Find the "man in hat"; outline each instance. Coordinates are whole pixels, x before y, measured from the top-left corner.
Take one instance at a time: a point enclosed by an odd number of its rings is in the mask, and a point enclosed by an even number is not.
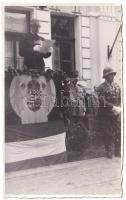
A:
[[[29,34],[25,34],[21,39],[19,45],[19,55],[23,57],[24,57],[24,66],[29,69],[38,69],[44,71],[45,65],[43,57],[44,58],[49,58],[47,57],[51,56],[52,48],[49,48],[47,53],[41,53],[41,49],[42,43],[45,39],[44,38],[39,36],[38,33],[40,28],[40,24],[38,20],[36,19],[32,19],[30,25],[31,23],[31,32]]]
[[[114,143],[114,150],[115,156],[120,156],[121,154],[120,150],[121,146],[121,107],[120,109],[121,101],[121,91],[119,86],[114,82],[114,78],[116,74],[116,73],[112,68],[108,67],[106,67],[103,71],[103,78],[105,79],[104,83],[103,83],[99,86],[97,91],[98,93],[100,104],[100,111],[99,113],[101,129],[103,134],[104,141],[106,153],[106,155],[108,158],[112,158],[113,154],[113,149],[112,147]]]

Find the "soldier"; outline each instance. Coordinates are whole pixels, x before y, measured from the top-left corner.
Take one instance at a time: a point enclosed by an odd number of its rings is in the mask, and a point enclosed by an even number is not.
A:
[[[77,85],[78,79],[78,71],[73,71],[71,76],[69,90],[69,101],[68,108],[67,112],[68,112],[67,116],[66,133],[66,146],[68,158],[69,161],[78,159],[83,153],[86,147],[87,136],[88,134],[87,130],[84,123],[84,118],[86,110],[85,102],[84,93],[83,89],[79,86]]]
[[[114,82],[114,78],[116,74],[116,73],[112,68],[108,67],[106,67],[103,71],[103,77],[105,80],[105,82],[101,84],[98,88],[98,93],[100,104],[99,114],[100,120],[100,124],[103,135],[106,153],[106,155],[108,158],[112,158],[113,154],[113,149],[112,147],[114,143],[114,150],[115,156],[120,156],[121,154],[120,150],[121,146],[121,111],[120,107],[121,103],[121,91],[119,86]]]

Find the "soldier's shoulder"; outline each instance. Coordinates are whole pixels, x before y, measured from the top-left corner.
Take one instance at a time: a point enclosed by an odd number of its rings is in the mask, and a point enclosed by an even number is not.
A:
[[[120,89],[119,83],[118,85],[115,81],[113,84],[114,84],[114,87]]]
[[[105,88],[106,87],[106,83],[104,82],[100,84],[97,89],[99,91]]]
[[[102,82],[104,83],[100,84],[97,90],[97,93],[100,94],[104,94],[108,89],[108,84],[107,86],[106,82]]]

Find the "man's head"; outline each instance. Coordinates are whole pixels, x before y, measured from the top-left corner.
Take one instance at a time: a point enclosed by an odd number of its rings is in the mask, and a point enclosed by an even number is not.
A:
[[[106,67],[103,71],[103,78],[104,78],[109,82],[111,83],[112,81],[113,83],[114,77],[116,74],[116,72],[110,67]]]
[[[31,31],[35,34],[39,32],[40,24],[38,20],[36,19],[32,19],[30,24],[31,26]]]
[[[71,76],[71,80],[74,85],[76,85],[78,81],[79,72],[77,70],[73,70],[75,71],[72,71]]]

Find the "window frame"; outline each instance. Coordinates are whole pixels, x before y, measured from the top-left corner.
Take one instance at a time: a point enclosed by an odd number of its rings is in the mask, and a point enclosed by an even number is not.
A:
[[[17,32],[9,31],[5,29],[5,41],[8,40],[8,41],[12,41],[13,43],[13,58],[14,68],[17,68],[17,59],[16,54],[17,50],[16,45],[16,41],[19,41],[21,37],[25,34],[29,33],[30,31],[30,11],[25,11],[19,10],[17,9],[13,10],[10,8],[5,8],[5,15],[6,13],[6,12],[13,13],[25,14],[26,16],[26,17],[27,33]],[[6,60],[6,55],[5,58]]]
[[[25,14],[26,16],[26,21],[27,29],[27,33],[30,32],[30,22],[29,24],[30,20],[30,11],[26,11],[15,9],[14,10],[10,8],[5,8],[5,14],[6,16],[6,12],[13,13]],[[6,30],[5,28],[5,32],[10,33],[12,33],[16,35],[18,34],[22,34],[24,33],[12,32],[14,31],[10,32],[12,31],[6,31]]]
[[[63,72],[63,62],[66,62],[66,60],[64,59],[62,59],[62,50],[63,52],[62,46],[61,48],[63,42],[67,43],[67,44],[71,43],[69,44],[73,45],[73,60],[72,58],[69,60],[67,60],[67,64],[68,63],[72,62],[71,63],[71,68],[73,68],[69,70],[72,70],[70,71],[75,70],[75,31],[73,34],[73,37],[69,38],[71,37],[57,36],[53,36],[53,33],[52,35],[52,39],[57,40],[55,41],[59,42],[60,48],[60,68]],[[64,16],[60,16],[60,15],[58,16],[57,14],[51,13],[51,21],[53,17],[57,18],[58,17],[62,18],[71,19],[72,17],[73,23],[73,31],[74,29],[74,17]],[[51,32],[52,30],[52,25],[51,27]]]

